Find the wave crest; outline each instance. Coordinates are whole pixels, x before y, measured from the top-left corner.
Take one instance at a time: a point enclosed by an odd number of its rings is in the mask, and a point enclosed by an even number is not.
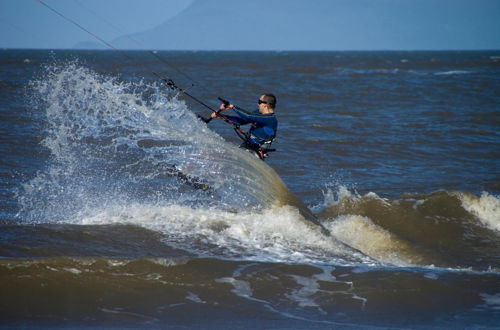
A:
[[[442,191],[429,194],[409,194],[395,200],[383,199],[373,192],[362,195],[349,191],[346,187],[340,186],[336,192],[329,188],[325,194],[324,204],[318,207],[318,216],[339,240],[378,260],[399,265],[434,265],[442,267],[463,268],[471,267],[481,269],[498,268],[497,256],[500,252],[498,247],[499,201],[497,197],[484,193],[479,197],[469,193],[450,191]]]

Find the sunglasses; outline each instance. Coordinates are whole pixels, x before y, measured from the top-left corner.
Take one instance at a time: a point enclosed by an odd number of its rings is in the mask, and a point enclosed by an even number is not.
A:
[[[268,102],[264,101],[263,101],[259,99],[258,102],[258,104],[268,104]]]

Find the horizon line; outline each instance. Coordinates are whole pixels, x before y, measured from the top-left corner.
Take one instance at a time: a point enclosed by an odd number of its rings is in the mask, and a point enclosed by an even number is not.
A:
[[[122,51],[139,52],[143,51],[148,52],[449,52],[453,51],[464,52],[473,52],[500,51],[500,48],[496,49],[492,48],[480,48],[476,49],[466,48],[432,49],[281,49],[271,50],[273,49],[266,50],[244,49],[126,49],[128,48],[121,49],[99,48],[45,48],[39,47],[35,48],[27,47],[0,47],[0,49],[4,51],[9,50],[42,50],[53,51],[57,50],[66,51],[90,51],[117,52]]]

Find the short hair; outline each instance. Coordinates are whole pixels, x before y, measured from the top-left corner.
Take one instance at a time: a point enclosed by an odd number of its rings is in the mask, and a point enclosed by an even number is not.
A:
[[[270,93],[267,93],[263,95],[263,99],[270,107],[274,109],[276,106],[277,101],[275,95],[274,95]]]

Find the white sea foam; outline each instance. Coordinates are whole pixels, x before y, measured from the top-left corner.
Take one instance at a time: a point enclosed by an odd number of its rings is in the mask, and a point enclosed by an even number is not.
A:
[[[73,274],[78,275],[82,273],[82,271],[78,269],[75,268],[65,267],[62,269]]]
[[[192,301],[196,303],[203,304],[207,303],[205,302],[207,301],[202,300],[200,297],[195,294],[191,292],[188,292],[186,299]]]
[[[366,305],[367,299],[359,296],[355,293],[354,287],[352,282],[339,280],[334,276],[332,274],[333,268],[329,267],[323,267],[323,272],[321,273],[309,276],[290,275],[300,287],[287,294],[288,298],[297,303],[299,307],[306,308],[316,308],[322,313],[326,314],[326,312],[320,307],[321,305],[318,301],[323,295],[330,296],[338,294],[345,296],[351,296],[352,299],[360,301],[363,308]],[[322,283],[326,282],[338,284],[331,289],[322,288]]]
[[[434,74],[439,76],[442,75],[460,75],[472,73],[470,71],[460,70],[452,70],[448,71],[437,72]]]
[[[320,308],[320,305],[314,300],[313,296],[319,292],[319,284],[317,280],[313,277],[308,277],[293,275],[293,279],[300,285],[300,288],[294,290],[287,295],[287,297],[296,302],[299,307],[311,307],[318,308],[322,313],[326,313]]]
[[[167,267],[177,266],[179,265],[183,265],[187,263],[187,259],[179,259],[159,258],[148,258],[145,260],[147,260],[155,264]]]
[[[486,192],[483,192],[480,197],[471,194],[461,193],[456,193],[457,197],[461,200],[462,206],[463,208],[475,216],[485,225],[489,228],[500,232],[500,197],[498,196],[492,195]]]
[[[338,262],[339,264],[373,262],[373,260],[358,253],[354,253],[334,238],[324,235],[314,226],[308,225],[295,207],[289,206],[275,207],[263,210],[252,210],[235,212],[213,208],[196,208],[179,205],[169,205],[163,206],[139,204],[109,207],[91,216],[75,220],[75,222],[83,225],[122,224],[134,224],[163,233],[168,244],[202,255],[216,255],[222,257],[261,261],[284,262]]]
[[[484,304],[479,306],[479,307],[484,308],[489,310],[493,310],[500,311],[500,293],[494,294],[490,294],[482,293],[480,295],[484,302]]]
[[[232,292],[238,296],[244,298],[248,299],[252,298],[253,292],[249,283],[245,281],[236,279],[231,277],[229,277],[225,278],[217,279],[216,282],[221,283],[228,283],[232,284],[233,288]]]
[[[337,205],[343,201],[350,199],[359,199],[361,196],[355,192],[351,192],[347,187],[343,185],[331,184],[327,184],[325,188],[327,189],[323,191],[323,201],[320,203],[311,207],[311,208],[315,213],[319,213],[329,206]]]

